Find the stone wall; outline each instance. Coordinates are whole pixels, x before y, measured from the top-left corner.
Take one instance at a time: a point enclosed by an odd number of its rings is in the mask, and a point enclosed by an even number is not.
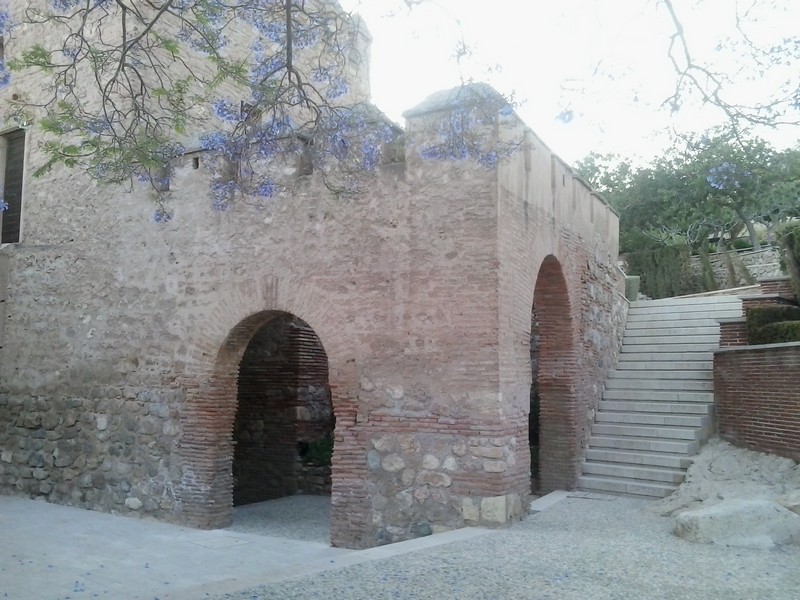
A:
[[[800,461],[800,364],[800,343],[722,348],[714,354],[714,368],[715,408],[720,437],[737,446],[778,455]]]
[[[717,285],[719,289],[749,285],[753,282],[772,277],[779,277],[783,275],[780,268],[780,249],[775,247],[766,247],[760,250],[732,251],[728,253],[713,253],[709,255],[709,259]],[[702,268],[699,256],[691,256],[691,263],[692,270],[699,281],[702,281]],[[731,276],[731,264],[735,274]]]
[[[470,524],[501,525],[523,515],[530,489],[529,420],[531,379],[530,342],[533,305],[538,315],[543,486],[573,486],[606,370],[612,366],[621,338],[625,314],[621,275],[616,269],[617,217],[512,116],[501,130],[526,142],[509,160],[489,169],[470,161],[422,160],[418,143],[429,134],[429,114],[409,116],[405,162],[383,166],[362,196],[344,199],[327,189],[318,174],[299,178],[292,188],[259,211],[243,202],[224,213],[212,212],[208,198],[209,173],[188,157],[177,166],[173,183],[175,218],[170,224],[154,225],[147,190],[97,186],[77,172],[56,167],[48,177],[25,180],[22,242],[0,249],[0,266],[8,265],[5,342],[0,353],[0,490],[98,510],[151,516],[201,527],[220,527],[230,522],[233,493],[234,430],[242,362],[255,335],[279,314],[290,314],[306,323],[324,347],[335,425],[331,499],[332,541],[338,546],[365,547]],[[32,173],[44,160],[32,129],[26,171]]]

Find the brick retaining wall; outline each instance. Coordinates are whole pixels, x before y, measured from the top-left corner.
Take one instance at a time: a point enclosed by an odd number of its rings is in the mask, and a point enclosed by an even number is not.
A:
[[[734,445],[746,448],[775,454],[800,461],[800,343],[788,343],[723,349],[716,352],[714,359],[714,381],[716,414],[720,436]]]

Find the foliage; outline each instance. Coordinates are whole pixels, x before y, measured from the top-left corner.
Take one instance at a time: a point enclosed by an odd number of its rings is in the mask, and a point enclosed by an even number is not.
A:
[[[777,343],[779,341],[800,341],[800,340],[778,339],[782,335],[792,335],[792,331],[796,331],[796,326],[785,326],[784,323],[800,323],[800,306],[772,305],[770,306],[759,306],[748,308],[746,316],[748,339],[749,344]]]
[[[748,343],[754,345],[779,343],[800,342],[800,320],[794,320],[792,321],[781,321],[770,323],[759,328],[751,334],[748,334]]]
[[[602,193],[620,215],[620,245],[623,252],[640,251],[682,242],[697,252],[712,239],[720,240],[720,246],[744,232],[753,248],[760,249],[760,239],[754,224],[760,223],[771,229],[787,218],[798,216],[800,209],[800,154],[797,150],[777,151],[758,138],[745,138],[731,130],[717,130],[691,138],[678,140],[665,154],[643,167],[635,168],[627,161],[614,156],[591,155],[578,164],[577,171]]]
[[[796,298],[800,298],[800,221],[789,221],[777,231],[778,239],[780,243],[782,251],[782,266],[789,275]]]
[[[691,269],[689,248],[684,245],[673,245],[660,248],[627,254],[626,257],[629,274],[638,274],[641,278],[641,287],[642,293],[653,298],[662,298],[687,294],[696,291],[696,283]]]

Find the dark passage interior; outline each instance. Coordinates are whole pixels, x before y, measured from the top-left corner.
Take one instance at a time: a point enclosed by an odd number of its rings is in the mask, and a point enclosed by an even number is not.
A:
[[[276,313],[275,317],[259,329],[250,342],[241,360],[238,381],[238,406],[234,426],[235,447],[233,465],[234,490],[233,501],[235,506],[268,500],[295,494],[329,494],[334,421],[328,375],[328,360],[321,342],[311,327],[300,319],[287,313]]]
[[[532,374],[530,393],[529,436],[531,475],[531,492],[538,490],[539,472],[539,415],[540,407],[538,387],[539,365],[539,347],[540,343],[539,332],[539,324],[535,306],[533,306],[531,316],[530,355]]]

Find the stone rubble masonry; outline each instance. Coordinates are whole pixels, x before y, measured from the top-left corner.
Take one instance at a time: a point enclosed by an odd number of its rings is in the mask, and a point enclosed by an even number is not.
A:
[[[204,154],[178,161],[172,182],[174,221],[159,226],[151,222],[153,207],[144,189],[96,185],[79,172],[56,166],[46,177],[30,176],[44,162],[37,128],[28,131],[21,242],[0,248],[0,485],[0,491],[119,514],[144,515],[202,528],[226,526],[232,519],[234,438],[240,365],[251,340],[262,327],[285,313],[299,318],[313,330],[327,357],[328,383],[335,422],[331,496],[331,541],[336,546],[367,547],[467,525],[504,525],[524,515],[530,489],[529,424],[531,377],[530,347],[532,306],[537,314],[541,486],[546,489],[573,487],[605,376],[616,361],[626,314],[622,275],[617,268],[618,222],[616,215],[512,115],[493,134],[522,143],[514,154],[491,169],[469,161],[423,161],[418,150],[432,135],[431,123],[451,109],[431,106],[407,117],[404,161],[382,166],[359,198],[335,197],[316,174],[303,178],[261,210],[241,203],[223,214],[211,211]]]

